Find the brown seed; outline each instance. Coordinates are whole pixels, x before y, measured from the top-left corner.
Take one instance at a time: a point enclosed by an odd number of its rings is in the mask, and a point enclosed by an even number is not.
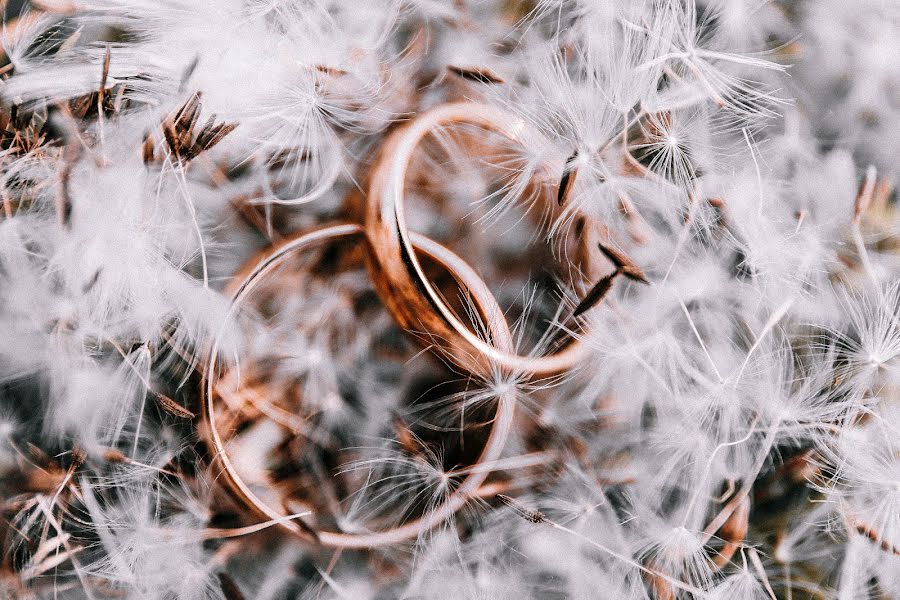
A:
[[[334,77],[346,75],[349,74],[347,70],[339,68],[321,64],[314,65],[314,69],[318,72]]]
[[[72,450],[72,464],[69,470],[76,468],[81,465],[87,460],[87,456],[84,450],[79,447],[77,447]]]
[[[102,67],[101,80],[98,92],[98,98],[97,103],[98,113],[102,114],[107,82],[110,68],[111,51],[109,46],[107,46]]]
[[[405,451],[411,455],[419,455],[422,449],[421,446],[422,442],[413,434],[405,420],[398,415],[394,417],[394,428],[398,441]]]
[[[144,139],[142,146],[142,157],[144,164],[148,165],[153,163],[155,159],[154,156],[154,141],[152,135],[147,134]]]
[[[602,301],[605,296],[611,288],[615,278],[619,275],[620,271],[616,270],[610,274],[600,279],[589,291],[576,307],[573,313],[573,317],[577,317],[589,310]]]
[[[463,79],[473,81],[484,84],[501,84],[505,82],[502,78],[486,67],[477,67],[448,65],[447,68],[449,72]]]
[[[878,545],[883,552],[900,556],[900,547],[896,546],[886,539],[877,531],[866,523],[856,520],[855,520],[853,524],[858,533],[859,533]]]
[[[576,181],[577,173],[577,168],[573,165],[578,156],[578,151],[576,150],[568,157],[565,163],[562,176],[559,183],[557,197],[558,205],[561,206],[567,201]]]
[[[865,177],[855,200],[853,223],[858,223],[862,215],[870,207],[875,189],[877,174],[876,168],[871,164],[867,169]]]
[[[169,397],[159,393],[155,393],[156,400],[163,409],[170,414],[179,418],[186,419],[193,419],[196,415],[179,404]]]
[[[721,569],[729,562],[735,553],[743,544],[749,528],[750,504],[749,497],[744,497],[740,502],[738,506],[718,532],[718,536],[724,541],[724,545],[717,556],[714,559],[714,563]]]
[[[661,574],[657,574],[658,567],[651,562],[647,567],[652,572],[645,572],[644,576],[653,592],[653,597],[657,600],[676,600],[676,593],[674,588],[670,582],[665,579]]]
[[[180,156],[181,149],[178,136],[174,125],[170,123],[163,123],[163,133],[166,141],[171,151],[176,157]]]
[[[598,242],[598,246],[601,251],[616,267],[622,274],[629,278],[642,283],[649,283],[643,271],[628,257],[623,253],[610,246]]]
[[[200,92],[195,92],[185,104],[170,118],[163,123],[163,133],[170,150],[178,159],[187,161],[192,159],[216,145],[227,135],[236,128],[237,124],[215,123],[216,116],[212,115],[198,130],[197,126],[202,106]],[[149,150],[148,143],[145,138],[144,155],[145,161],[151,156]]]
[[[123,463],[128,462],[128,458],[121,452],[115,449],[108,448],[104,450],[103,455],[104,460],[111,463]]]
[[[234,130],[238,124],[223,123],[213,126],[215,115],[212,115],[198,136],[197,146],[199,147],[199,151],[204,151],[208,150],[219,143],[222,139]]]
[[[602,243],[598,243],[598,247],[609,260],[614,264],[616,268],[624,268],[622,267],[633,265],[632,261],[625,255],[611,246]]]
[[[508,496],[501,494],[497,494],[496,497],[500,502],[509,507],[519,516],[532,523],[543,523],[546,519],[545,515],[539,511],[533,510],[528,508],[518,501]]]

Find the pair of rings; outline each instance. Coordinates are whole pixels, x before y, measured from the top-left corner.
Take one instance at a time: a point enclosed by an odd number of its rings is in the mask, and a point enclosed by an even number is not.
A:
[[[526,124],[498,108],[482,104],[452,103],[429,110],[390,134],[371,172],[364,225],[348,223],[330,225],[292,237],[273,248],[233,280],[228,290],[233,298],[229,318],[266,277],[301,254],[338,242],[353,242],[365,244],[370,276],[381,301],[401,328],[425,332],[430,343],[440,342],[447,357],[464,372],[484,376],[499,369],[523,377],[541,378],[561,374],[575,367],[584,355],[584,347],[575,339],[554,354],[543,356],[523,356],[516,353],[510,327],[503,312],[486,283],[468,263],[441,244],[408,230],[404,205],[404,183],[411,159],[419,143],[432,131],[450,125],[472,125],[496,133],[516,143]],[[447,521],[472,498],[490,475],[490,469],[472,469],[437,509],[389,530],[357,532],[315,530],[264,500],[243,480],[229,453],[218,406],[217,377],[223,369],[220,357],[222,340],[217,336],[208,355],[203,386],[204,430],[212,446],[214,460],[229,491],[256,516],[276,522],[301,538],[335,548],[369,548],[394,544],[412,539]],[[447,271],[470,297],[485,332],[480,337],[457,315],[428,278],[421,262],[421,255]],[[512,391],[499,394],[489,431],[477,461],[485,465],[499,459],[513,426],[516,400]]]

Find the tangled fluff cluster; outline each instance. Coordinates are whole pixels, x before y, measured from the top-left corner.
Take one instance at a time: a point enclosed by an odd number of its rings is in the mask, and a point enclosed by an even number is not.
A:
[[[887,0],[34,0],[4,20],[0,97],[0,598],[288,599],[900,599],[900,221],[894,189],[900,133],[900,3]],[[399,323],[362,233],[301,253],[260,272],[258,262],[302,233],[337,223],[364,223],[378,161],[389,161],[405,125],[450,103],[486,108],[516,124],[515,135],[449,121],[422,137],[405,172],[404,199],[409,229],[452,250],[481,278],[505,316],[500,331],[485,322],[484,306],[433,253],[427,276],[476,337],[530,360],[580,348],[573,365],[547,372],[492,363],[471,370],[425,323]],[[263,279],[240,287],[255,266]]]

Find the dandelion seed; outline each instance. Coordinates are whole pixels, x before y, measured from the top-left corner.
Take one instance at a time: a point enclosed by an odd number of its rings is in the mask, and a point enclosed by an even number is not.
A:
[[[541,512],[529,509],[518,501],[506,495],[498,494],[496,497],[500,502],[509,507],[520,517],[534,524],[542,523],[545,521],[545,517]]]
[[[563,173],[558,186],[557,202],[560,207],[566,202],[575,184],[577,176],[577,170],[575,163],[578,157],[577,149],[565,162]]]
[[[624,254],[611,246],[599,242],[598,246],[601,251],[615,266],[617,270],[623,275],[633,280],[643,283],[648,284],[649,282],[641,269],[629,258]]]
[[[448,71],[461,78],[483,84],[493,84],[495,85],[504,83],[503,79],[494,73],[489,68],[483,67],[475,67],[450,65],[447,67]]]
[[[617,270],[612,273],[600,279],[588,292],[575,308],[573,311],[573,316],[578,317],[592,308],[604,299],[611,288],[620,271]]]

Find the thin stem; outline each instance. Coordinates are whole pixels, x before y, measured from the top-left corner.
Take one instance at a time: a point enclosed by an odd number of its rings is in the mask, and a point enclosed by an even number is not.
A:
[[[693,320],[687,307],[679,295],[677,297],[678,301],[684,313],[695,336],[720,383],[724,383],[724,380],[709,352]]]
[[[715,518],[710,522],[704,531],[702,541],[704,546],[724,524],[741,503],[751,492],[757,476],[764,466],[779,429],[780,422],[775,422],[770,426],[757,461],[749,472],[740,490]]]
[[[699,596],[706,596],[705,590],[689,584],[656,570],[648,568],[632,558],[624,555],[601,544],[576,531],[562,525],[551,520],[544,518],[542,522],[546,523],[555,529],[573,536],[589,544],[593,547],[614,558],[651,576],[662,579],[676,588]]]

